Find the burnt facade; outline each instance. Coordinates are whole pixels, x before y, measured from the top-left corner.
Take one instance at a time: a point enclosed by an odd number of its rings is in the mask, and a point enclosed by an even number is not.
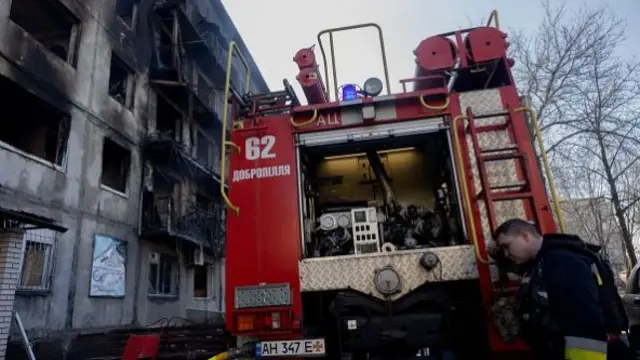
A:
[[[5,0],[0,2],[0,85],[3,96],[4,120],[0,126],[0,208],[51,219],[69,229],[65,232],[21,226],[21,241],[16,241],[15,267],[21,271],[16,276],[2,276],[3,285],[15,280],[13,308],[19,313],[31,340],[69,329],[151,324],[161,318],[180,317],[198,321],[216,316],[222,310],[224,214],[219,195],[219,159],[226,52],[229,41],[236,41],[251,65],[251,89],[255,92],[269,91],[220,1],[130,0]],[[232,87],[240,89],[244,86],[241,64],[233,62]],[[0,354],[5,342],[0,337]]]

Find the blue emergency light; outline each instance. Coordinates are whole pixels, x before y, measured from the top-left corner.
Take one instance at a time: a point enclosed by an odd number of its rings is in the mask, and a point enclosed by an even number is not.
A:
[[[354,100],[358,98],[358,94],[357,90],[356,85],[352,84],[348,84],[343,86],[342,91],[342,100],[345,101]]]

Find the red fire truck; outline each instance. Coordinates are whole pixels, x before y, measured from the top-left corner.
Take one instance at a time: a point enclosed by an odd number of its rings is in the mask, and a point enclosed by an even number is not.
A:
[[[516,338],[508,314],[516,279],[505,279],[486,252],[492,231],[505,219],[518,216],[536,222],[542,232],[555,231],[556,225],[533,144],[538,129],[534,114],[519,97],[511,71],[514,61],[507,57],[507,35],[499,29],[496,11],[487,25],[433,36],[422,41],[414,52],[417,65],[414,78],[401,81],[403,92],[391,94],[382,30],[372,23],[321,31],[317,36],[325,74],[321,73],[314,47],[299,50],[293,58],[299,69],[297,77],[309,105],[301,105],[290,84],[284,79],[284,90],[267,94],[235,93],[231,86],[232,52],[245,62],[234,43],[229,46],[224,127],[222,134],[222,178],[228,178],[228,190],[223,183],[220,189],[227,205],[226,274],[226,321],[228,330],[249,347],[256,357],[308,357],[323,356],[333,359],[437,359],[526,358],[527,348]],[[334,54],[333,40],[338,32],[365,27],[378,29],[385,79],[370,78],[361,84],[338,85],[335,62],[326,63]],[[328,80],[331,66],[332,88]]]

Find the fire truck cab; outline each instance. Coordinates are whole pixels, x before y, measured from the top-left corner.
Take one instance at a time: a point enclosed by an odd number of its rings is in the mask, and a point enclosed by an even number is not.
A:
[[[514,61],[506,56],[507,35],[500,30],[495,10],[491,18],[496,23],[434,36],[421,41],[414,53],[417,62],[415,77],[401,81],[404,92],[391,94],[382,31],[375,23],[322,31],[317,37],[325,71],[321,74],[314,47],[297,51],[294,59],[308,105],[301,105],[288,81],[283,81],[284,90],[266,94],[234,93],[230,85],[231,58],[234,52],[243,60],[234,43],[230,43],[225,92],[226,99],[222,136],[222,178],[229,181],[219,189],[228,207],[225,276],[226,328],[244,342],[249,341],[256,357],[325,357],[333,359],[431,359],[526,358],[527,348],[514,337],[507,314],[516,279],[504,278],[487,254],[487,245],[498,223],[514,216],[532,220],[544,232],[555,231],[555,224],[533,143],[537,125],[534,113],[519,99],[511,71]],[[378,30],[385,77],[339,87],[332,60],[333,92],[329,84],[328,57],[334,57],[333,38],[338,32],[370,26]],[[329,56],[322,41],[329,37]]]

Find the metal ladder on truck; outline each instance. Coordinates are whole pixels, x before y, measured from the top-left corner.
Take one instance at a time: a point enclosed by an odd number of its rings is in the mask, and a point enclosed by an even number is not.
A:
[[[545,153],[535,112],[528,107],[508,108],[499,113],[475,115],[471,108],[466,109],[465,115],[456,116],[451,123],[453,141],[465,213],[469,230],[468,234],[475,250],[481,285],[482,300],[497,305],[501,299],[507,302],[499,305],[507,311],[513,301],[512,295],[518,285],[516,280],[509,279],[505,273],[499,270],[499,277],[496,282],[490,272],[492,262],[487,253],[486,248],[480,241],[487,236],[480,223],[476,228],[476,211],[480,211],[479,201],[483,201],[491,235],[498,227],[495,204],[501,201],[523,200],[522,206],[526,216],[535,220],[541,232],[552,232],[557,229],[545,189],[543,178],[539,170],[534,146],[529,135],[528,122],[532,125],[541,154],[560,228],[564,231],[564,223],[551,172]],[[513,162],[505,166],[514,170],[518,179],[518,183],[492,184],[488,175],[487,164],[491,162]],[[522,342],[505,342],[505,335],[494,326],[490,326],[489,337],[492,346],[505,351],[521,349]],[[503,145],[497,148],[481,147],[479,135],[488,133],[498,134],[509,138],[509,145]],[[471,168],[465,165],[461,143],[462,138],[466,144],[469,136],[472,149],[467,149],[470,161],[472,151],[475,159],[480,185],[477,192]],[[504,118],[499,124],[478,124],[478,119]],[[506,335],[511,337],[514,329],[509,328]],[[458,126],[458,121],[466,121],[467,125]],[[467,187],[468,180],[473,188],[471,192]],[[479,238],[478,231],[484,235]],[[527,120],[524,114],[529,115]]]
[[[494,232],[498,226],[495,206],[495,202],[522,200],[526,216],[532,218],[538,225],[541,233],[556,232],[556,226],[546,193],[542,175],[538,170],[538,163],[534,146],[528,135],[530,131],[528,123],[532,126],[541,153],[542,161],[544,167],[560,229],[564,231],[565,227],[550,167],[546,155],[535,113],[531,108],[530,107],[509,108],[499,113],[475,115],[472,108],[467,108],[464,115],[456,116],[452,121],[452,135],[458,169],[461,179],[464,212],[468,219],[470,239],[475,249],[477,261],[481,264],[488,265],[492,263],[478,237],[478,232],[483,233],[482,229],[476,226],[474,218],[474,206],[478,205],[478,201],[484,201],[490,233]],[[487,162],[506,162],[514,160],[516,174],[521,179],[518,183],[502,184],[492,184],[488,176]],[[472,193],[467,187],[467,178],[473,186],[472,173],[468,174],[469,169],[464,165],[461,142],[464,140],[466,146],[467,135],[470,137],[473,149],[467,149],[473,152],[480,180],[480,191],[476,193],[475,186]],[[488,133],[499,134],[510,139],[510,145],[490,149],[480,146],[479,135]],[[504,119],[501,123],[488,125],[477,125],[478,120],[500,117]],[[457,127],[459,121],[467,122],[466,126]],[[501,292],[494,288],[494,293]],[[512,168],[513,164],[507,164]]]
[[[466,116],[468,123],[467,130],[470,134],[482,189],[476,198],[484,200],[491,232],[495,231],[498,225],[495,209],[495,202],[521,200],[529,207],[524,211],[533,218],[542,233],[553,232],[557,229],[546,193],[545,186],[542,176],[537,169],[536,153],[533,144],[526,135],[530,132],[526,122],[515,119],[519,115],[529,114],[530,123],[534,128],[535,136],[539,144],[547,177],[549,183],[559,227],[564,231],[564,222],[555,187],[540,135],[535,113],[529,107],[521,107],[516,109],[507,108],[505,112],[496,114],[474,115],[471,108],[466,109]],[[505,184],[492,184],[487,173],[487,162],[515,161],[516,173],[522,179],[519,183]],[[509,146],[489,149],[480,147],[479,134],[500,131],[506,132],[513,142]],[[504,123],[495,125],[477,125],[476,121],[485,118],[494,118],[500,116],[504,117]]]

